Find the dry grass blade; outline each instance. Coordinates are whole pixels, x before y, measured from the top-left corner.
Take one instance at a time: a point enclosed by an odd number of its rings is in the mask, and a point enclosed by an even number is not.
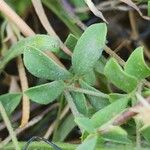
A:
[[[144,16],[140,10],[135,3],[134,3],[130,0],[119,0],[125,3],[136,10],[142,18],[147,19],[145,20],[150,20],[150,18],[148,16]]]
[[[13,76],[11,76],[10,87],[9,88],[9,92],[20,92],[21,90],[17,82],[17,77]]]
[[[0,1],[0,11],[5,15],[13,22],[15,23],[22,33],[26,36],[28,36],[35,35],[34,31],[20,18],[21,17],[17,15],[13,10],[13,9],[10,8],[5,1],[1,0]]]
[[[57,38],[60,42],[62,50],[67,54],[70,56],[72,55],[72,53],[63,43],[59,37],[56,33],[48,20],[48,19],[43,8],[41,0],[32,0],[32,3],[39,18],[41,23],[45,29],[48,33],[48,34],[53,36]]]
[[[18,16],[12,8],[11,10],[11,6],[10,8],[5,1],[1,0],[0,1],[0,11],[6,16],[10,19],[10,21],[14,23],[23,34],[25,37],[26,35],[26,37],[35,35],[34,31],[25,23],[19,15]],[[52,54],[51,55],[53,60],[55,60],[59,65],[60,61]],[[64,47],[61,49],[65,49],[69,50],[64,46],[61,46]],[[49,51],[49,53],[53,53],[51,52]]]
[[[30,103],[29,98],[25,95],[23,95],[22,104],[23,102],[22,118],[20,127],[21,127],[25,126],[28,122],[30,114]],[[28,83],[26,75],[24,66],[22,60],[21,56],[19,56],[18,59],[18,69],[20,81],[22,90],[23,91],[27,89],[28,89]],[[17,38],[15,36],[13,32],[13,30],[11,26],[11,24],[8,26],[9,28],[8,32],[7,30],[9,36],[10,35],[11,35],[10,38],[12,44],[16,43],[17,42]]]
[[[30,115],[30,103],[29,98],[25,95],[23,93],[23,97],[22,104],[23,102],[22,114],[22,118],[20,127],[23,127],[28,123]],[[24,66],[22,60],[21,56],[19,56],[18,59],[18,69],[20,80],[22,91],[26,91],[24,90],[28,89],[28,83],[26,75]]]
[[[85,1],[89,8],[93,13],[94,15],[100,18],[105,22],[108,23],[103,15],[101,11],[99,11],[91,0],[85,0]]]

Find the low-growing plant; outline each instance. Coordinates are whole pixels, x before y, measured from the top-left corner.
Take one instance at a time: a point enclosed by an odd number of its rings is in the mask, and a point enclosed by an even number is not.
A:
[[[59,101],[60,97],[65,98],[72,112],[75,121],[81,130],[82,136],[82,143],[75,150],[93,150],[107,143],[114,143],[126,145],[134,145],[136,137],[133,133],[130,133],[129,128],[132,126],[135,130],[138,123],[137,119],[127,122],[126,118],[120,118],[123,120],[118,120],[118,117],[124,117],[124,115],[130,108],[138,103],[137,95],[139,94],[143,96],[149,94],[150,89],[145,87],[146,78],[150,76],[150,69],[144,60],[143,51],[143,47],[139,47],[133,51],[123,66],[120,65],[115,58],[111,58],[107,61],[102,54],[104,48],[106,43],[107,35],[107,28],[105,23],[97,23],[88,27],[78,40],[73,35],[69,35],[65,44],[71,49],[73,53],[71,58],[61,51],[60,50],[60,43],[56,38],[46,35],[36,35],[32,37],[25,38],[16,43],[6,54],[0,62],[0,69],[2,71],[8,62],[12,59],[21,54],[23,54],[23,61],[26,68],[31,74],[38,78],[45,79],[47,83],[32,87],[31,87],[22,93],[5,94],[0,96],[0,100],[5,108],[7,113],[10,115],[18,105],[21,99],[21,95],[24,94],[29,97],[31,101],[44,105],[54,102],[55,100]],[[71,65],[67,68],[61,63],[56,61],[49,56],[49,50],[59,57],[71,61]],[[150,131],[149,127],[142,128],[143,124],[141,124],[138,130],[147,141],[150,142],[150,135],[146,133]],[[105,89],[100,90],[94,87],[98,78],[105,78],[106,82],[104,84]],[[118,93],[113,92],[112,86],[117,89]],[[125,127],[120,125],[125,124]]]

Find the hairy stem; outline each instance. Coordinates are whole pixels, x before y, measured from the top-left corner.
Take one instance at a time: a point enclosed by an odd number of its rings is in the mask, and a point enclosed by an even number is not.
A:
[[[72,112],[74,116],[80,116],[80,114],[77,109],[74,103],[73,99],[68,91],[66,91],[64,92],[65,96],[65,97]]]
[[[73,87],[69,87],[69,89],[67,90],[72,91],[82,93],[94,96],[99,97],[108,98],[108,95],[101,92],[97,92],[85,89]]]

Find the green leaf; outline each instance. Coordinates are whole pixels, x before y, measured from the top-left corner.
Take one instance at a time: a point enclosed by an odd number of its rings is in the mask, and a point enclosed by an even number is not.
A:
[[[97,82],[99,86],[99,90],[105,93],[110,93],[111,91],[110,84],[109,86],[110,83],[107,78],[104,74],[100,74],[96,72]]]
[[[88,96],[90,103],[95,109],[97,111],[107,106],[108,104],[109,106],[109,102],[108,99],[101,97],[92,96]]]
[[[66,48],[68,48],[73,52],[74,49],[78,39],[72,34],[69,34],[64,44],[68,47]],[[62,51],[61,50],[58,54],[59,57],[65,59],[71,59],[71,57],[67,55],[67,54]]]
[[[109,96],[109,100],[111,103],[116,101],[116,100],[120,99],[124,97],[124,98],[128,96],[127,94],[114,93],[110,93]]]
[[[136,78],[138,78],[140,80],[150,76],[150,69],[146,64],[144,60],[143,51],[143,47],[138,47],[138,48],[134,50],[125,64],[124,71],[125,69],[125,72],[135,77]]]
[[[137,82],[136,78],[124,72],[121,67],[114,58],[111,58],[107,63],[105,67],[104,72],[107,78],[117,87],[128,93],[133,91],[137,86]]]
[[[79,39],[75,47],[72,58],[72,62],[73,68],[76,74],[81,75],[86,74],[88,71],[93,69],[93,67],[102,54],[103,48],[105,46],[106,38],[107,29],[106,24],[102,23],[96,23],[98,24],[94,24],[87,28],[85,31]]]
[[[105,141],[113,142],[123,144],[131,144],[131,142],[128,138],[127,132],[125,130],[118,126],[113,126],[109,131],[109,132],[103,134],[102,137],[103,137]]]
[[[108,99],[101,97],[99,97],[87,95],[87,96],[89,100],[91,105],[97,110],[99,110],[103,108],[109,104],[109,103]],[[82,88],[97,92],[101,92],[91,86],[89,85],[85,82],[81,80],[79,81]]]
[[[69,34],[65,42],[65,45],[72,51],[73,51],[76,45],[78,40],[77,37],[76,38],[73,34]]]
[[[98,128],[99,127],[111,120],[113,118],[124,110],[127,106],[129,99],[127,98],[122,98],[118,100],[104,108],[95,113],[92,117],[91,120],[93,122],[94,126]]]
[[[95,150],[137,150],[137,147],[133,145],[122,145],[118,144],[116,145],[112,145],[108,143],[108,144],[104,146],[100,145],[100,146],[94,149]],[[28,150],[55,150],[46,143],[41,142],[39,141],[35,141],[37,142],[32,142],[31,145],[30,145]],[[77,144],[71,144],[62,142],[60,143],[54,143],[61,148],[63,149],[61,150],[75,150],[75,149],[77,146]],[[3,149],[4,150],[14,150],[14,146],[12,142],[10,142],[10,143],[6,145]],[[20,149],[21,147],[23,150],[25,143],[23,142],[19,142]],[[143,146],[145,147],[141,147],[140,150],[149,150],[149,146]],[[84,150],[88,150],[86,149],[81,149]],[[99,141],[99,136],[98,139]]]
[[[84,95],[85,94],[75,92],[71,92],[71,94],[77,109],[80,113],[85,115],[86,117],[88,113],[88,111],[86,99]]]
[[[94,71],[92,70],[91,69],[88,73],[83,76],[83,80],[90,85],[95,85],[96,81],[96,76]]]
[[[61,123],[56,132],[56,134],[54,138],[54,141],[58,141],[61,142],[65,140],[69,134],[73,129],[76,125],[74,121],[74,116],[71,114],[69,114],[66,118],[65,116],[65,120],[62,122]]]
[[[77,117],[76,116],[75,121],[79,126],[79,127],[83,129],[89,133],[93,133],[95,130],[95,128],[92,121],[88,118],[84,117]]]
[[[94,67],[95,71],[99,73],[100,74],[104,74],[104,68],[107,61],[107,59],[103,56],[101,56],[101,57],[96,63]]]
[[[18,93],[10,93],[6,94],[0,95],[0,100],[2,103],[8,115],[10,115],[16,108],[19,104],[22,96],[22,94]],[[1,116],[0,118],[1,120]]]
[[[63,81],[55,81],[50,83],[44,84],[30,88],[29,89],[25,91],[25,93],[31,100],[40,104],[47,104],[53,101],[64,91],[65,87],[65,85]]]
[[[35,76],[40,78],[47,79],[51,80],[68,79],[72,77],[71,73],[69,72],[65,69],[60,66],[53,60],[49,57],[43,52],[37,49],[30,47],[32,48],[24,50],[24,63],[29,72]]]
[[[148,0],[148,16],[150,16],[150,0]]]
[[[143,95],[147,97],[150,96],[150,88],[145,88],[143,94]]]
[[[37,34],[37,35],[26,38],[24,38],[16,43],[16,44],[13,45],[4,56],[2,60],[0,62],[0,70],[2,70],[9,61],[14,58],[23,53],[24,49],[29,48],[28,46],[31,46],[37,48],[42,51],[47,50],[55,52],[58,52],[59,50],[59,44],[58,40],[52,37],[47,35],[43,35]]]
[[[98,137],[96,136],[88,136],[84,141],[84,142],[77,147],[76,150],[95,150],[96,148],[97,141]]]
[[[141,129],[141,133],[146,140],[146,141],[150,143],[150,126],[147,127],[142,130]]]
[[[32,141],[32,144],[31,142],[27,150],[59,150],[55,148],[55,149],[48,144],[44,142],[40,141]],[[72,144],[61,142],[57,143],[55,143],[57,146],[61,148],[61,150],[75,150],[75,149],[77,146],[77,144]],[[5,147],[4,145],[3,150],[15,150],[14,147],[13,142],[8,143]],[[23,150],[25,146],[25,142],[19,142],[19,146],[21,150]],[[141,150],[145,150],[147,149],[143,149]],[[109,149],[104,149],[107,150]],[[102,150],[101,148],[100,150]],[[113,148],[112,150],[114,150]]]

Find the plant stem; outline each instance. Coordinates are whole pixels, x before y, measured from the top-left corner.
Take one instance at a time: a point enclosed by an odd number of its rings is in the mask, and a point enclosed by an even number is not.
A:
[[[55,141],[55,139],[58,127],[60,122],[60,118],[62,111],[63,107],[63,103],[64,97],[62,94],[60,97],[60,103],[57,115],[55,122],[55,125],[53,133],[53,139],[52,137],[53,141]]]
[[[77,109],[74,103],[73,99],[68,91],[65,91],[64,93],[69,106],[73,114],[73,115],[77,117],[78,116],[80,116],[80,114]]]
[[[82,93],[94,96],[99,97],[108,98],[108,95],[101,92],[97,92],[85,89],[73,87],[69,87],[69,89],[67,90],[72,91]]]
[[[121,57],[116,54],[113,50],[106,45],[104,49],[106,53],[110,55],[110,56],[115,58],[119,63],[120,65],[124,66],[125,62]]]
[[[6,125],[8,130],[11,137],[16,150],[20,150],[19,144],[17,140],[16,136],[14,132],[9,119],[6,112],[4,107],[3,106],[1,102],[0,103],[0,112],[3,119]]]
[[[132,37],[135,41],[136,40],[140,39],[138,42],[137,40],[137,44],[139,45],[143,45],[144,47],[144,52],[146,57],[150,60],[150,55],[149,48],[148,47],[142,39],[141,40],[140,38],[139,31],[138,30],[137,21],[135,17],[135,15],[133,11],[129,11],[129,18],[131,26],[132,32]]]
[[[113,121],[112,125],[117,126],[118,125],[122,125],[123,124],[133,117],[139,113],[136,112],[132,110],[137,110],[141,108],[142,107],[144,107],[142,103],[140,102],[138,103],[134,106],[123,112]],[[150,97],[147,97],[146,99],[149,104],[150,102]]]
[[[109,122],[110,127],[113,126],[120,126],[122,125],[132,118],[138,114],[139,113],[134,110],[138,110],[142,108],[143,107],[145,106],[140,102],[135,105],[135,106],[128,108],[117,116],[112,122]],[[136,137],[137,147],[141,147],[141,141],[140,137],[141,138],[139,134],[140,134],[139,131],[139,126],[141,124],[138,124],[138,127],[137,125],[137,124],[136,125],[138,128],[138,130],[136,130],[137,137],[136,135]],[[107,133],[109,130],[109,128],[105,128],[107,129],[101,129],[98,131],[102,134]],[[150,102],[150,97],[147,97],[146,99],[149,104]],[[136,121],[135,119],[136,122],[137,123],[137,119]]]
[[[44,136],[44,138],[48,139],[51,135],[52,134],[56,124],[56,121],[54,121],[49,127]],[[65,117],[69,110],[69,106],[68,105],[66,106],[65,107],[62,111],[59,119],[60,121]]]
[[[141,148],[141,136],[139,130],[141,128],[141,124],[140,124],[139,120],[136,120],[136,146],[137,150],[140,150]]]

